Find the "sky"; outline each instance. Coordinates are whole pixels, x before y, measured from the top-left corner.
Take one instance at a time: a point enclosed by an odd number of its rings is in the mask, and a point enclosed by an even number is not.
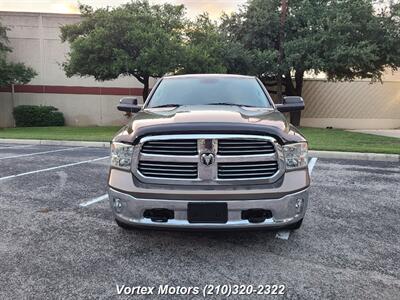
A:
[[[78,0],[0,0],[0,11],[23,11],[42,12],[65,13],[78,13]],[[187,8],[188,16],[192,18],[205,11],[209,13],[212,18],[218,18],[223,11],[227,13],[235,11],[239,6],[244,4],[247,0],[150,0],[151,3],[156,4],[160,4],[165,2],[173,4],[184,4]],[[113,6],[117,6],[124,3],[129,2],[129,0],[79,0],[79,2],[96,7]]]

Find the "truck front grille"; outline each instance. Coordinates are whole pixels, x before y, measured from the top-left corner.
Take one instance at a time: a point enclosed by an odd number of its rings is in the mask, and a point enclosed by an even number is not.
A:
[[[221,155],[235,155],[233,156],[245,155],[268,154],[276,152],[274,146],[270,141],[265,140],[249,139],[219,139],[218,142],[218,154]]]
[[[224,163],[218,163],[218,178],[223,179],[251,179],[266,178],[271,176],[275,174],[278,170],[278,163],[275,161],[271,162],[254,162]]]
[[[132,170],[135,176],[141,181],[147,183],[167,184],[208,185],[260,184],[274,182],[282,175],[285,169],[284,165],[282,148],[273,137],[233,134],[180,134],[178,135],[164,135],[143,137],[135,149]]]
[[[169,140],[149,141],[144,143],[142,148],[142,152],[151,154],[172,155],[197,155],[197,140],[192,140]]]
[[[177,179],[196,179],[198,174],[197,167],[197,163],[166,162],[156,161],[140,161],[139,164],[138,169],[143,176],[152,177],[166,178]]]

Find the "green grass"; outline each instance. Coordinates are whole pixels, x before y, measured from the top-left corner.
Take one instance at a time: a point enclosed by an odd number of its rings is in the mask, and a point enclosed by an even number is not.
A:
[[[121,127],[119,126],[109,126],[107,127],[42,127],[8,128],[0,129],[0,138],[21,139],[35,139],[58,140],[81,141],[101,141],[106,142],[110,141],[115,134]]]
[[[376,153],[396,154],[400,154],[400,139],[369,134],[350,132],[338,129],[303,128],[305,127],[299,129],[309,142],[309,148],[312,150],[321,150],[332,151]]]
[[[356,152],[384,153],[393,154],[400,154],[400,139],[346,131],[337,129],[301,128],[299,129],[308,139],[311,150],[320,150],[335,151]],[[110,141],[120,127],[111,126],[109,127],[44,127],[22,128],[10,128],[0,129],[0,138],[25,139],[71,140],[72,141]]]

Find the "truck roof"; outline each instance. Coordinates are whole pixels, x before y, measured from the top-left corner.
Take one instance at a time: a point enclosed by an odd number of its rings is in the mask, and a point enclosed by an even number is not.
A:
[[[244,75],[234,74],[186,74],[184,75],[168,75],[163,77],[163,78],[172,79],[177,78],[175,79],[182,78],[199,78],[210,77],[225,78],[223,77],[244,78],[248,79],[251,78],[256,78],[253,76]]]

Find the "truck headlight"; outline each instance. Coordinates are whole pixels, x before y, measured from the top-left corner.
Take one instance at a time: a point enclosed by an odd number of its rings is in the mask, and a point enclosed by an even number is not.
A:
[[[299,142],[301,143],[297,143],[285,145],[283,147],[286,165],[286,169],[294,169],[301,168],[307,166],[308,162],[308,147],[307,143],[303,142]]]
[[[115,142],[111,142],[111,166],[112,166],[129,170],[131,166],[133,152],[134,146],[127,144]]]

